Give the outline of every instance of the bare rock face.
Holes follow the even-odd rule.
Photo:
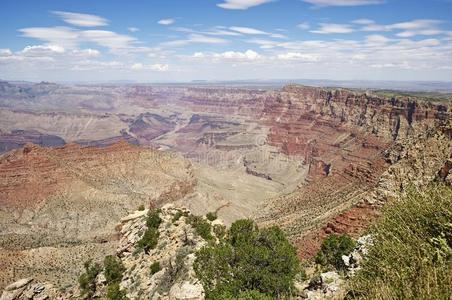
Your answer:
[[[150,299],[188,300],[203,299],[204,292],[202,286],[195,276],[193,269],[193,264],[195,257],[194,253],[207,243],[196,234],[192,226],[187,223],[187,216],[191,213],[184,208],[177,208],[169,203],[161,208],[160,217],[162,221],[159,227],[160,236],[156,247],[147,253],[137,250],[136,246],[146,228],[146,219],[147,211],[139,212],[123,219],[121,223],[121,237],[117,252],[126,269],[121,285],[130,299],[138,299],[143,295]],[[161,269],[154,274],[150,274],[150,266],[157,261],[160,265]],[[177,220],[176,215],[180,215]]]
[[[26,300],[30,299],[37,300],[56,299],[58,294],[57,290],[50,284],[46,283],[44,284],[36,282],[31,278],[25,278],[17,281],[7,286],[4,290],[0,297],[0,300]]]
[[[301,155],[309,168],[308,178],[309,184],[301,186],[292,193],[269,201],[261,211],[257,218],[261,224],[277,224],[285,228],[287,232],[299,246],[301,257],[315,254],[324,236],[333,233],[350,233],[357,237],[376,215],[376,209],[379,204],[404,193],[410,185],[420,188],[424,187],[438,176],[446,180],[449,172],[446,162],[452,157],[451,116],[450,106],[404,98],[384,98],[371,95],[338,89],[334,91],[318,88],[287,86],[280,93],[268,94],[263,115],[270,129],[268,137],[269,144],[273,145],[290,155]]]

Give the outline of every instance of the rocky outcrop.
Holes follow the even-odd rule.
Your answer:
[[[24,278],[13,283],[7,286],[4,290],[0,297],[0,300],[28,300],[30,299],[35,300],[39,300],[56,299],[58,296],[58,292],[52,285],[47,283],[45,284],[39,283],[34,281],[33,278]]]
[[[127,296],[131,299],[138,299],[144,295],[149,299],[165,299],[178,300],[203,299],[204,290],[194,274],[193,267],[195,256],[194,252],[206,244],[204,240],[196,234],[195,230],[187,221],[187,217],[191,213],[184,208],[177,208],[168,204],[161,208],[159,216],[163,220],[159,227],[160,236],[156,247],[147,253],[137,250],[137,242],[146,228],[146,222],[147,210],[133,214],[121,220],[121,236],[117,253],[126,269],[120,285],[127,292]],[[150,266],[154,263],[159,263],[160,270],[154,274],[150,273]]]

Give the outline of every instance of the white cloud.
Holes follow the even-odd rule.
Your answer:
[[[149,70],[161,72],[165,72],[169,70],[169,66],[166,64],[155,64],[145,65],[141,63],[136,63],[131,66],[132,71],[133,70],[136,71]]]
[[[277,46],[278,44],[278,43],[272,40],[260,39],[252,39],[245,41],[248,43],[255,44],[259,45],[261,49],[271,49]]]
[[[310,29],[310,24],[307,22],[303,22],[299,24],[298,23],[297,27],[303,30],[307,30]]]
[[[325,23],[321,23],[319,28],[318,30],[314,30],[310,31],[313,33],[324,34],[341,34],[350,33],[356,31],[349,24],[345,24]]]
[[[245,10],[251,7],[257,6],[260,5],[273,1],[274,0],[224,0],[224,3],[217,4],[217,6],[226,9]]]
[[[419,35],[434,35],[443,34],[444,32],[437,27],[443,22],[441,20],[423,19],[417,19],[415,20],[386,25],[376,24],[375,22],[364,24],[366,23],[356,23],[356,19],[353,23],[358,24],[366,25],[359,30],[366,31],[397,31],[402,30],[395,35],[399,37],[406,38],[413,37]]]
[[[366,42],[374,44],[382,44],[390,42],[392,40],[382,35],[368,35],[370,36],[366,36]]]
[[[56,45],[33,45],[31,46],[26,46],[20,53],[24,55],[39,56],[51,54],[60,54],[65,53],[65,49],[63,47]]]
[[[58,45],[62,47],[71,49],[77,47],[80,43],[87,42],[92,42],[104,47],[112,49],[123,48],[130,47],[136,40],[135,38],[110,31],[104,30],[78,30],[66,27],[34,27],[32,28],[24,28],[19,30],[24,36],[41,40],[52,45]]]
[[[270,33],[268,33],[264,31],[253,28],[248,27],[244,27],[234,26],[229,28],[230,30],[238,32],[243,34],[258,35],[266,35]]]
[[[374,24],[375,22],[375,21],[368,19],[362,18],[364,19],[357,19],[352,21],[352,23],[360,25],[367,25]]]
[[[108,21],[105,19],[99,16],[88,14],[77,13],[60,11],[54,11],[53,13],[60,17],[65,22],[75,26],[84,27],[91,27],[104,26],[108,25]]]
[[[224,60],[247,61],[252,61],[257,60],[262,58],[262,56],[258,53],[250,49],[243,52],[237,51],[228,51],[220,53],[211,53],[195,52],[192,56],[192,58],[201,59],[207,58],[217,60]]]
[[[439,20],[425,19],[418,19],[413,21],[397,23],[388,26],[388,28],[392,29],[411,30],[416,30],[420,29],[431,28],[436,26],[442,23],[443,22]]]
[[[316,62],[320,60],[320,59],[319,55],[314,54],[310,54],[295,52],[289,52],[287,53],[278,55],[277,58],[281,60],[294,60],[306,62]]]
[[[261,56],[256,52],[252,50],[248,50],[244,52],[233,51],[229,51],[218,54],[216,54],[213,56],[219,58],[232,59],[238,59],[255,60],[260,58]]]
[[[228,42],[227,40],[219,38],[213,37],[208,36],[200,34],[190,34],[184,39],[174,40],[167,42],[165,42],[161,44],[162,46],[173,47],[183,46],[189,44],[224,44]]]
[[[125,48],[131,45],[136,39],[132,37],[125,35],[115,33],[115,32],[103,30],[88,30],[84,31],[80,31],[81,38],[87,41],[93,42],[105,47],[113,49],[118,48]]]
[[[95,49],[87,48],[89,49],[76,49],[71,52],[75,55],[86,57],[96,57],[100,55],[100,51],[99,51]]]
[[[167,26],[175,23],[175,20],[171,18],[166,18],[168,19],[163,19],[158,21],[158,24]]]
[[[267,35],[274,38],[286,38],[286,36],[282,34],[276,33],[272,33],[249,27],[233,26],[228,28],[230,29],[229,30],[237,32],[242,34],[253,35]]]
[[[139,28],[135,27],[128,27],[128,29],[127,27],[128,31],[132,32],[132,33],[140,31],[139,30]]]
[[[301,0],[304,2],[318,6],[322,7],[323,6],[358,6],[365,5],[380,4],[384,2],[381,0]]]
[[[47,42],[51,44],[55,44],[60,45],[64,47],[71,48],[75,47],[78,43],[80,35],[78,31],[71,28],[65,27],[33,27],[27,28],[19,29],[23,36],[38,39]]]
[[[12,51],[9,49],[0,49],[0,56],[10,56],[12,55]]]

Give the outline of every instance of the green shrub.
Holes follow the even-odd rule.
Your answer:
[[[145,209],[145,207],[142,203],[138,208],[139,211],[144,211]]]
[[[147,253],[149,253],[149,250],[153,249],[157,246],[159,237],[159,233],[158,229],[152,228],[148,228],[144,233],[142,237],[138,242],[137,245],[138,249],[142,249]]]
[[[269,299],[268,297],[275,297],[290,296],[293,290],[293,279],[300,271],[295,249],[288,241],[281,230],[277,227],[273,227],[259,230],[251,220],[239,220],[232,224],[224,240],[218,244],[207,246],[197,252],[194,267],[197,276],[203,285],[206,293],[206,299],[251,299],[249,295],[261,294],[268,298],[255,298],[258,299]]]
[[[204,219],[202,217],[190,215],[187,219],[187,222],[194,227],[197,234],[207,241],[209,241],[213,239],[213,237],[211,231],[211,225]]]
[[[210,221],[215,221],[213,220],[217,219],[217,214],[214,212],[210,212],[206,214],[206,218]]]
[[[115,256],[109,255],[104,258],[104,274],[108,284],[121,281],[123,276],[123,272],[125,271],[125,268],[122,263],[120,259]]]
[[[96,288],[95,284],[95,280],[97,276],[101,271],[102,269],[100,265],[96,263],[91,265],[91,261],[88,261],[84,263],[85,272],[80,275],[78,279],[79,284],[82,294],[92,294],[94,293]]]
[[[410,191],[406,197],[392,203],[387,204],[380,219],[371,229],[373,236],[373,244],[370,248],[361,269],[352,280],[351,287],[358,297],[364,299],[451,299],[452,267],[452,190],[451,186],[433,185],[424,192],[418,192]]]
[[[122,290],[120,290],[120,287],[118,282],[116,282],[109,284],[107,287],[107,299],[110,300],[128,300],[128,298],[126,296],[126,292]]]
[[[271,300],[275,298],[266,295],[256,290],[245,290],[247,291],[240,292],[240,293],[237,298],[237,300]]]
[[[334,267],[338,270],[341,270],[345,268],[342,258],[343,255],[348,255],[352,252],[356,245],[356,242],[349,236],[345,234],[341,235],[332,234],[323,240],[320,251],[318,252],[315,258],[316,263],[325,266],[330,265]]]
[[[157,261],[153,263],[152,263],[150,267],[150,272],[151,276],[160,271],[161,270],[160,263],[161,262]]]
[[[160,210],[153,210],[148,213],[146,224],[148,228],[158,228],[162,221],[160,217]]]
[[[158,228],[162,221],[159,215],[161,210],[154,210],[149,212],[147,218],[146,222],[147,228],[142,237],[137,244],[137,248],[141,250],[142,249],[147,253],[152,249],[153,249],[157,246],[159,237],[159,232]]]

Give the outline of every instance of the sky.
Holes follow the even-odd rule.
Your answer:
[[[321,79],[344,80],[452,81],[452,0],[127,0],[1,0],[0,8],[0,80],[18,80],[67,82],[128,80],[142,82],[179,82],[195,80],[260,80]]]

